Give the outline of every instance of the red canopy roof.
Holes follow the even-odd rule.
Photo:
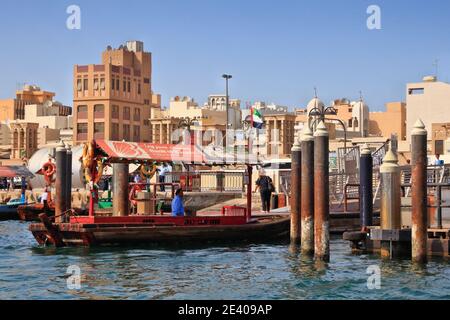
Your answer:
[[[96,140],[97,146],[111,158],[117,160],[121,159],[143,161],[149,160],[170,162],[175,161],[202,163],[206,163],[207,160],[203,152],[195,146],[191,145],[179,145],[157,144],[126,142],[99,140]]]
[[[123,161],[138,161],[179,162],[214,165],[238,163],[243,164],[258,164],[257,160],[244,155],[239,156],[230,154],[224,154],[219,150],[215,150],[215,148],[207,147],[203,149],[195,145],[154,144],[117,141],[96,140],[97,147],[102,151],[114,162]]]

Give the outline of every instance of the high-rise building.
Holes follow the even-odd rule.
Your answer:
[[[151,108],[160,108],[160,96],[152,93],[152,68],[151,53],[144,51],[144,43],[137,41],[129,41],[125,45],[121,45],[118,49],[114,49],[109,46],[102,54],[102,65],[74,65],[73,91],[74,99],[73,107],[74,121],[74,145],[94,139],[121,140],[136,142],[151,142],[151,129],[149,121],[151,113]]]

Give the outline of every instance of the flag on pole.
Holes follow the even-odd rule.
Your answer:
[[[253,108],[251,110],[251,119],[252,127],[258,129],[262,129],[264,125],[263,117],[259,111],[257,109]]]

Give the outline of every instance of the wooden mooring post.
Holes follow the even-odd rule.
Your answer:
[[[314,255],[314,140],[313,133],[307,124],[302,132],[301,141],[302,156],[301,159],[301,252],[305,255]]]
[[[325,125],[322,120],[317,127],[316,131],[314,134],[314,226],[315,248],[314,252],[316,260],[329,261],[330,255],[329,207],[329,136]]]

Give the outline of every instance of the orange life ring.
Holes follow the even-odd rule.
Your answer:
[[[47,177],[50,177],[54,175],[56,171],[56,165],[53,163],[49,161],[42,166],[42,170],[43,174]]]
[[[129,196],[129,199],[133,206],[135,206],[137,205],[137,201],[136,199],[137,193],[144,191],[140,184],[135,184],[131,189]]]

